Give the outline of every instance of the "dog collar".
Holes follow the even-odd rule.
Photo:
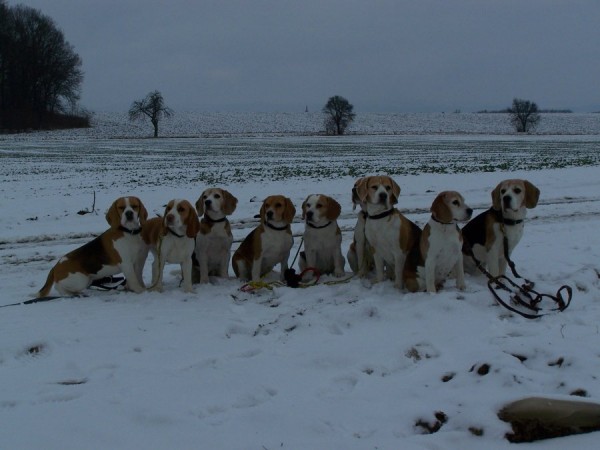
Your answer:
[[[119,230],[132,235],[136,235],[140,233],[142,229],[140,228],[142,227],[135,229],[131,230],[121,225],[118,229],[120,229]]]
[[[179,238],[183,238],[185,236],[183,235],[178,234],[171,229],[172,228],[167,227],[168,232],[169,232],[175,236]]]
[[[314,224],[310,222],[306,222],[309,227],[316,229],[320,229],[328,227],[332,222],[330,221],[324,225],[320,226],[314,225]]]
[[[452,225],[455,223],[453,222],[443,222],[437,219],[432,215],[431,218],[434,221],[443,225]]]
[[[496,218],[505,225],[512,226],[520,224],[524,222],[524,220],[523,219],[519,219],[515,220],[516,219],[510,219],[503,217],[502,212],[491,208],[492,211]]]
[[[392,209],[383,212],[379,214],[373,215],[369,215],[368,212],[366,217],[370,219],[375,220],[379,219],[384,218],[392,214],[394,210],[394,208],[390,208]]]
[[[216,223],[225,222],[227,219],[227,217],[225,216],[220,219],[214,219],[210,217],[206,212],[203,217],[206,221],[212,223]]]
[[[288,227],[288,225],[284,225],[283,227],[278,227],[268,222],[265,222],[266,226],[267,226],[272,229],[278,231],[282,231],[287,229]]]

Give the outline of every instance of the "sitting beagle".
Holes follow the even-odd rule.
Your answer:
[[[188,200],[173,199],[167,204],[163,217],[157,217],[148,220],[142,230],[142,238],[145,244],[145,257],[150,250],[154,257],[152,268],[152,280],[150,290],[162,291],[162,284],[164,267],[166,263],[180,263],[183,280],[183,288],[185,292],[192,292],[192,253],[194,252],[196,235],[199,229],[199,221],[196,212]]]
[[[196,210],[201,218],[199,231],[196,236],[195,257],[197,263],[193,268],[193,282],[209,283],[209,275],[227,278],[232,244],[233,240],[230,224],[227,217],[235,211],[238,202],[237,198],[227,191],[219,188],[211,188],[204,191],[196,203]]]
[[[504,275],[508,261],[507,260],[523,235],[526,210],[536,207],[539,199],[540,190],[528,181],[520,179],[511,179],[500,182],[492,192],[492,208],[480,214],[466,224],[462,231],[464,241],[463,248],[465,267],[470,272],[474,272],[475,264],[473,257],[494,277]],[[506,250],[504,243],[506,239]]]
[[[290,225],[295,215],[295,208],[290,199],[281,195],[274,195],[268,197],[264,200],[260,210],[260,223],[244,240],[234,254],[232,260],[232,266],[237,277],[242,279],[256,281],[271,271],[275,265],[279,263],[281,272],[280,279],[284,281],[284,274],[288,267],[288,260],[290,251],[293,244],[293,239]]]
[[[383,281],[387,265],[389,273],[393,273],[395,287],[403,289],[403,271],[406,258],[415,246],[419,245],[421,231],[419,227],[404,216],[393,206],[397,203],[400,192],[400,186],[389,176],[371,176],[360,179],[357,188],[357,194],[360,200],[366,204],[367,214],[365,229],[365,236],[373,252],[377,281]]]
[[[353,272],[361,277],[365,277],[368,273],[372,271],[374,266],[372,252],[365,237],[365,227],[367,215],[367,210],[366,203],[361,201],[357,193],[357,187],[362,179],[357,179],[352,190],[352,196],[353,210],[355,210],[358,204],[360,208],[353,234],[353,240],[349,247],[347,254],[347,259],[350,267]]]
[[[76,295],[91,285],[93,281],[117,274],[122,272],[126,278],[126,288],[137,293],[143,292],[144,288],[142,277],[141,255],[144,247],[140,233],[147,219],[147,211],[138,197],[127,196],[119,198],[113,202],[105,217],[111,228],[91,241],[63,256],[50,271],[45,284],[37,294],[38,298],[47,297],[53,285],[61,295],[69,296]]]
[[[314,194],[307,197],[302,205],[302,218],[305,222],[304,241],[304,251],[300,253],[299,264],[301,272],[307,268],[313,268],[318,270],[320,274],[333,274],[337,277],[343,276],[345,260],[341,252],[342,235],[337,220],[341,212],[341,205],[331,197],[320,194]]]
[[[425,226],[421,234],[418,256],[410,255],[405,265],[404,275],[406,288],[412,292],[425,290],[434,294],[450,275],[455,276],[457,288],[461,290],[465,289],[461,232],[456,223],[470,220],[473,210],[466,205],[462,195],[454,191],[444,191],[437,195],[431,207],[431,218]]]

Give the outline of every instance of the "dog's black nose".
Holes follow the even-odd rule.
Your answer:
[[[266,215],[268,219],[272,219],[273,217],[273,211],[268,211],[266,214]]]
[[[212,200],[208,199],[206,201],[205,199],[204,205],[205,203],[205,207],[209,207],[212,203]]]
[[[379,194],[379,198],[380,202],[384,202],[386,201],[388,197],[387,193],[383,192],[382,192],[380,193]]]
[[[508,196],[504,196],[502,199],[505,206],[510,206],[511,204],[511,197],[507,195]]]
[[[125,214],[126,219],[129,221],[133,220],[134,216],[133,211],[129,210],[130,211],[126,211]]]
[[[312,220],[314,214],[313,211],[309,211],[306,213],[306,217],[310,220]]]

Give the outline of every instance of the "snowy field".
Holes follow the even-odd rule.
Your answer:
[[[232,136],[159,139],[123,139],[87,132],[0,136],[0,284],[0,306],[27,300],[42,286],[49,270],[59,257],[108,228],[103,214],[114,199],[122,195],[139,195],[151,214],[160,213],[170,198],[196,199],[207,186],[227,187],[240,201],[231,219],[236,247],[256,223],[254,217],[264,196],[280,193],[290,197],[298,208],[309,193],[326,193],[342,203],[343,254],[347,249],[356,217],[351,207],[350,190],[356,176],[390,172],[402,188],[398,207],[421,227],[428,221],[430,204],[439,190],[459,190],[477,214],[491,205],[490,191],[504,178],[530,179],[541,191],[539,206],[529,212],[524,237],[512,256],[520,272],[537,283],[538,290],[553,293],[564,283],[575,289],[571,308],[531,322],[495,305],[483,277],[467,276],[467,290],[459,293],[451,282],[437,295],[401,293],[389,282],[374,284],[354,278],[345,283],[300,289],[278,288],[243,294],[238,280],[218,280],[187,295],[178,286],[177,266],[167,266],[164,294],[87,290],[87,297],[0,308],[0,401],[0,449],[190,449],[491,449],[514,448],[503,437],[511,428],[496,416],[505,403],[530,395],[600,401],[600,197],[600,137],[591,131],[579,136],[519,136],[478,132],[468,135],[350,136],[338,139],[313,136]],[[520,445],[531,449],[597,448],[597,433]],[[438,411],[448,418],[437,433],[427,434],[416,422],[435,423]],[[293,226],[296,253],[303,227],[298,215]],[[77,211],[91,209],[94,193],[96,213],[77,215]]]

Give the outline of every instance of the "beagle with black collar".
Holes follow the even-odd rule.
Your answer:
[[[150,250],[154,258],[152,266],[152,280],[150,289],[161,292],[163,288],[163,271],[166,263],[180,263],[183,280],[183,288],[185,292],[193,292],[192,285],[192,256],[195,246],[196,238],[199,228],[199,220],[195,210],[188,200],[175,199],[168,202],[163,217],[156,217],[148,220],[142,230],[142,239],[146,245],[144,259]]]
[[[341,206],[336,200],[328,196],[320,194],[308,195],[302,205],[302,218],[305,222],[304,241],[304,251],[300,253],[299,264],[301,272],[307,268],[314,268],[322,274],[333,274],[337,277],[343,277],[345,260],[341,252],[342,235],[337,220],[341,212]]]
[[[365,236],[373,251],[377,281],[384,281],[386,265],[389,273],[393,273],[395,287],[403,289],[403,270],[407,255],[411,252],[414,247],[419,245],[421,231],[419,227],[404,216],[393,206],[397,203],[400,192],[400,186],[389,176],[371,176],[360,179],[357,188],[357,194],[360,200],[366,204],[367,214],[365,226]]]
[[[70,296],[77,295],[91,285],[93,281],[120,273],[124,274],[126,278],[126,288],[137,293],[143,292],[144,288],[142,273],[141,256],[144,246],[140,233],[147,219],[147,211],[138,197],[129,196],[119,198],[113,202],[105,216],[110,228],[91,241],[63,256],[50,271],[45,284],[37,294],[38,298],[48,297],[53,285],[61,295]]]
[[[233,240],[230,223],[227,217],[235,211],[238,200],[228,190],[217,188],[209,188],[202,193],[195,206],[198,213],[201,218],[199,231],[196,236],[195,257],[197,262],[194,266],[194,282],[209,283],[209,275],[228,279],[228,272]]]
[[[405,283],[408,290],[412,292],[425,290],[430,293],[435,293],[443,284],[445,280],[451,276],[455,276],[457,289],[465,290],[461,232],[456,223],[466,221],[471,218],[473,210],[465,204],[463,196],[455,191],[444,191],[437,195],[431,206],[431,217],[421,234],[418,256],[416,251],[407,260],[404,271]]]
[[[372,271],[374,267],[372,252],[365,236],[365,229],[367,214],[368,216],[366,202],[361,201],[357,193],[357,187],[363,178],[356,180],[352,192],[352,197],[353,211],[357,206],[360,208],[354,230],[353,236],[353,240],[349,247],[347,254],[347,261],[352,271],[361,277],[365,277],[368,273]]]
[[[470,272],[475,272],[475,263],[473,256],[494,277],[504,275],[508,261],[507,260],[522,237],[527,209],[536,208],[539,198],[540,190],[527,180],[519,179],[511,179],[500,182],[492,192],[492,208],[480,214],[466,224],[462,231],[464,241],[463,250],[465,257],[465,268]]]
[[[261,277],[269,273],[279,262],[281,271],[280,280],[284,281],[284,274],[288,267],[289,254],[293,244],[293,239],[290,225],[295,215],[295,208],[290,199],[282,195],[274,195],[268,197],[264,200],[260,210],[260,223],[244,240],[234,254],[232,260],[232,266],[237,277],[246,280],[259,281]]]

